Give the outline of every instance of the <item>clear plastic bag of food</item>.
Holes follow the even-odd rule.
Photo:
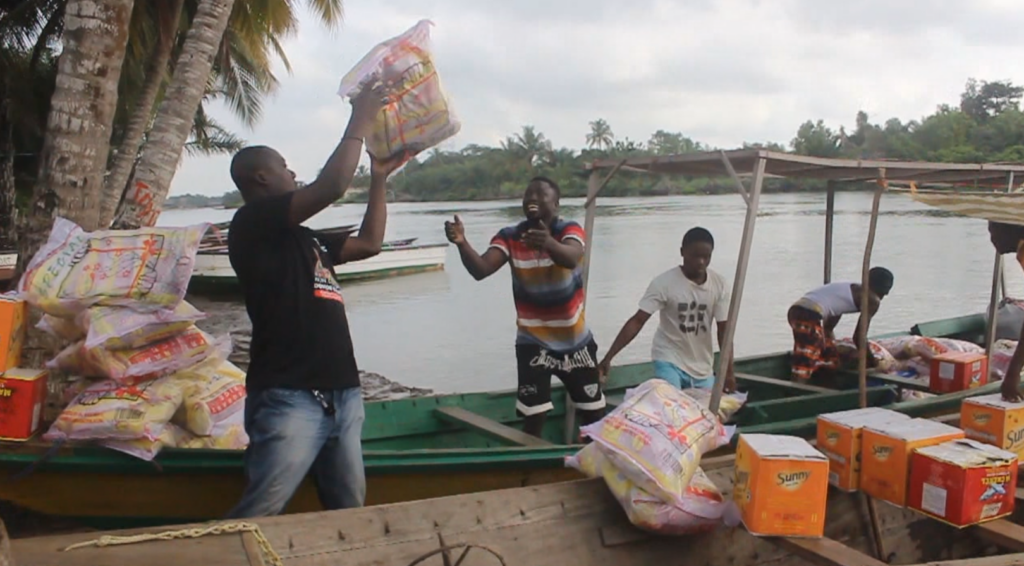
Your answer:
[[[224,360],[214,365],[207,363],[199,364],[206,367],[195,368],[176,373],[174,377],[183,385],[184,399],[182,406],[174,420],[193,434],[200,436],[212,436],[217,424],[224,421],[243,410],[246,397],[245,374],[231,362]]]
[[[84,339],[86,334],[74,319],[62,318],[47,314],[43,314],[36,326],[38,329],[62,340],[75,342]]]
[[[354,97],[364,88],[378,84],[385,85],[389,101],[377,118],[373,132],[366,140],[367,150],[374,156],[381,159],[401,158],[403,161],[459,133],[461,125],[450,105],[449,98],[444,91],[430,51],[430,21],[422,20],[402,34],[378,44],[342,78],[338,92],[341,97]]]
[[[229,337],[216,338],[193,326],[187,330],[163,340],[139,348],[126,350],[108,350],[104,348],[86,348],[84,342],[73,344],[66,348],[47,364],[47,368],[60,370],[70,374],[111,379],[121,381],[139,378],[155,378],[192,366],[215,356],[222,360],[227,358],[231,350],[231,342]]]
[[[728,422],[736,412],[738,412],[746,402],[748,395],[746,392],[723,393],[720,401],[718,414],[722,422]],[[710,408],[710,402],[712,394],[712,390],[708,389],[694,388],[681,389],[683,393],[700,402],[702,407],[706,408]]]
[[[68,318],[93,305],[124,306],[140,311],[148,312],[175,307],[184,297],[191,275],[201,239],[211,225],[206,223],[181,228],[152,227],[135,230],[106,230],[87,232],[70,220],[57,218],[47,241],[29,262],[18,286],[19,295],[28,302],[48,314]]]
[[[712,531],[719,525],[727,503],[719,490],[698,466],[683,496],[684,505],[678,506],[666,502],[640,488],[611,464],[597,444],[589,444],[576,454],[566,459],[567,465],[577,469],[589,477],[599,477],[604,479],[613,495],[626,512],[631,523],[639,528],[662,535],[676,535],[697,534]]]
[[[686,489],[697,470],[702,454],[729,443],[736,427],[722,425],[719,418],[698,402],[664,380],[652,379],[635,388],[622,404],[598,422],[581,428],[581,433],[599,444],[604,454],[617,469],[642,489],[676,506],[682,506]]]
[[[182,402],[182,392],[180,386],[168,377],[154,380],[131,383],[119,383],[109,380],[94,383],[77,395],[58,417],[44,436],[45,440],[131,440],[138,439],[157,440]]]
[[[89,349],[101,347],[111,350],[123,350],[137,348],[169,338],[190,328],[197,321],[203,319],[207,316],[187,302],[182,300],[176,307],[152,312],[140,312],[124,307],[91,307],[77,317],[82,328],[87,329],[85,347]]]

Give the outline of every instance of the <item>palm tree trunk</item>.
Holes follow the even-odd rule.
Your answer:
[[[155,51],[149,64],[143,89],[128,121],[123,140],[114,157],[113,164],[107,176],[102,195],[99,224],[102,227],[109,227],[133,169],[145,132],[151,121],[153,108],[166,75],[172,53],[181,16],[184,0],[170,0],[169,5],[160,5],[166,8],[166,18],[160,21],[160,34]]]
[[[195,114],[205,92],[215,56],[222,40],[235,0],[201,0],[187,35],[170,84],[160,105],[153,125],[142,151],[142,155],[114,223],[115,228],[124,229],[154,225],[161,211],[193,124]]]
[[[99,217],[99,200],[108,158],[112,126],[118,95],[118,85],[124,58],[134,0],[68,0],[64,16],[63,49],[58,62],[58,73],[52,98],[40,160],[41,164],[27,221],[28,230],[23,232],[19,242],[21,263],[27,261],[47,236],[55,216],[59,214],[89,230],[97,229]]]

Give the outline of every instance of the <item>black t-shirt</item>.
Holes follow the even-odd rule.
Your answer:
[[[244,293],[246,308],[253,325],[247,387],[254,391],[275,387],[295,389],[342,389],[359,386],[360,382],[341,290],[333,276],[333,252],[344,244],[345,237],[326,238],[303,226],[291,226],[288,221],[292,192],[247,203],[236,212],[228,232],[229,258]]]

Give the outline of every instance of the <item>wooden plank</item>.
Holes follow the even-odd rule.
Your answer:
[[[505,425],[472,412],[460,407],[441,407],[434,409],[434,415],[443,421],[464,426],[474,430],[490,437],[517,445],[538,447],[545,446],[554,446],[551,442],[528,434],[522,431]]]
[[[776,538],[771,540],[781,547],[803,558],[809,562],[822,566],[887,566],[887,563],[878,560],[829,538],[813,539],[783,538]]]
[[[1024,526],[1018,525],[1008,520],[995,520],[972,527],[972,531],[981,538],[1004,549],[1016,552],[1024,552]]]
[[[1024,553],[1018,553],[1016,554],[998,555],[985,557],[956,560],[941,561],[922,563],[915,566],[1024,566]]]
[[[827,393],[835,392],[836,390],[808,384],[802,384],[780,379],[772,378],[737,372],[734,377],[738,380],[753,382],[768,385],[812,393]]]

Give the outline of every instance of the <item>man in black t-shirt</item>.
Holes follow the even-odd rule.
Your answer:
[[[365,496],[365,475],[362,458],[361,431],[364,418],[360,382],[341,290],[333,276],[334,265],[375,256],[381,249],[386,222],[385,181],[397,164],[373,161],[367,209],[357,236],[324,237],[300,224],[338,200],[350,184],[361,155],[362,144],[384,102],[381,91],[368,88],[352,102],[353,112],[343,138],[315,181],[301,189],[279,153],[264,146],[246,147],[233,156],[231,175],[246,203],[235,214],[228,232],[229,259],[241,285],[252,327],[244,425],[250,441],[244,457],[248,485],[238,505],[228,514],[231,519],[280,514],[308,472],[312,471],[324,509],[361,507]]]

